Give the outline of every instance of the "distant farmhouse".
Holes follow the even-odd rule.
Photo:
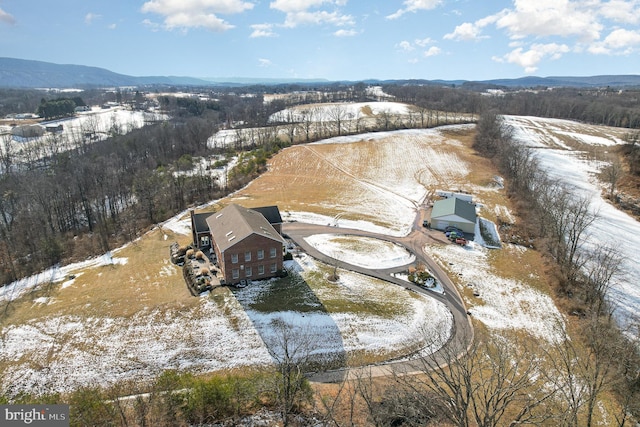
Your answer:
[[[221,284],[236,284],[247,279],[259,280],[277,276],[283,271],[283,260],[285,243],[281,235],[282,218],[277,206],[272,206],[248,209],[237,205],[232,204],[215,213],[196,213],[191,210],[191,220],[193,243],[194,248],[211,253],[215,263],[221,274]]]
[[[443,230],[449,226],[453,226],[464,232],[473,234],[475,231],[476,217],[477,219],[475,206],[471,202],[455,196],[434,202],[431,214],[431,227],[436,229]]]

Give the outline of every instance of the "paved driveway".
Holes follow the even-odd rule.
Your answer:
[[[422,227],[422,222],[425,216],[424,210],[420,209],[414,222],[411,233],[406,236],[398,237],[360,230],[295,222],[283,223],[282,231],[303,250],[311,256],[325,263],[380,279],[426,295],[444,304],[453,315],[453,324],[450,338],[443,348],[433,354],[443,362],[447,359],[443,354],[450,354],[454,350],[456,355],[464,353],[473,340],[473,329],[464,304],[455,286],[444,272],[431,258],[427,257],[422,248],[427,244],[436,241],[449,244],[443,233]],[[382,269],[372,269],[354,265],[334,259],[322,253],[306,242],[305,237],[317,234],[332,234],[361,236],[385,240],[403,246],[416,257],[416,261],[404,266]],[[417,263],[426,264],[443,287],[445,293],[431,291],[394,277],[390,273],[407,271],[408,266]],[[366,369],[366,375],[377,376],[390,375],[392,371],[405,372],[421,371],[421,365],[414,361],[389,361],[373,366],[356,368],[360,370]],[[350,373],[347,369],[337,371],[321,372],[311,375],[309,380],[317,382],[340,382]]]

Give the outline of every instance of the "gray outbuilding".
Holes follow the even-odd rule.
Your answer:
[[[474,234],[477,215],[476,214],[475,205],[466,201],[456,197],[452,197],[447,199],[437,201],[434,203],[431,215],[431,227],[436,229],[443,230],[449,226],[454,226],[464,232]]]

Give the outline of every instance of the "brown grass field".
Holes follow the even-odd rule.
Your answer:
[[[504,191],[492,187],[493,177],[498,174],[488,160],[477,155],[471,147],[475,130],[470,127],[456,127],[436,132],[430,137],[385,138],[374,143],[362,140],[354,143],[300,145],[289,147],[269,160],[267,171],[238,192],[220,201],[220,205],[237,203],[248,207],[278,205],[281,211],[309,212],[330,216],[341,214],[350,219],[370,221],[381,226],[393,227],[394,200],[412,198],[405,190],[418,181],[424,188],[425,194],[433,194],[437,189],[470,191],[484,206],[480,216],[496,221],[495,206],[511,207]],[[169,230],[153,229],[140,239],[115,253],[113,257],[126,258],[129,262],[77,271],[75,281],[64,289],[58,284],[43,286],[37,291],[11,303],[5,310],[0,326],[22,324],[43,318],[67,315],[82,317],[129,317],[153,309],[172,311],[193,310],[200,302],[189,294],[179,268],[170,264],[168,247],[173,242],[188,243],[190,236],[176,235]],[[491,252],[488,259],[492,269],[500,272],[501,276],[517,280],[545,293],[552,294],[545,263],[538,252],[532,251],[503,250]],[[464,285],[464,280],[456,278],[466,303],[482,304]],[[230,290],[222,289],[212,293],[211,298],[224,308]],[[38,304],[33,301],[46,296],[56,303]],[[318,386],[330,394],[336,392],[336,386]],[[339,311],[341,304],[337,301],[327,301],[329,306],[335,305]],[[475,321],[475,326],[485,330],[483,325]]]

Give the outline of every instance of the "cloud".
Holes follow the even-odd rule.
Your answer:
[[[621,28],[613,31],[601,42],[592,44],[588,49],[590,53],[597,54],[628,54],[633,52],[636,47],[640,47],[640,31],[627,30]]]
[[[294,28],[299,26],[327,24],[335,26],[349,26],[354,25],[354,20],[352,16],[340,13],[340,7],[346,5],[346,0],[276,0],[270,3],[270,8],[287,14],[283,25],[288,28]],[[322,10],[325,6],[335,8],[332,11]]]
[[[476,25],[472,23],[467,22],[459,25],[455,28],[453,32],[444,35],[444,39],[449,39],[461,41],[467,41],[476,40],[480,38],[481,28]]]
[[[632,31],[624,29],[616,29],[605,38],[604,43],[614,49],[619,49],[626,48],[632,46],[640,45],[640,32],[636,31]]]
[[[2,9],[0,7],[0,23],[6,23],[4,24],[14,25],[16,22],[15,18],[10,14],[6,12]]]
[[[413,42],[418,46],[421,47],[425,47],[428,45],[433,43],[434,41],[430,38],[426,37],[428,38],[421,39],[417,39]]]
[[[523,67],[526,73],[532,73],[536,71],[540,62],[546,57],[550,57],[553,60],[558,59],[565,53],[569,52],[570,50],[568,46],[564,44],[548,43],[550,44],[534,44],[530,46],[530,49],[525,51],[521,46],[517,48],[502,57],[494,57],[493,59],[498,62],[503,62],[512,63]]]
[[[415,12],[423,10],[430,10],[435,8],[443,2],[440,0],[405,0],[403,3],[404,7],[398,10],[394,13],[385,17],[388,19],[395,19],[399,18],[406,13],[411,12],[415,13]]]
[[[512,38],[517,39],[529,36],[540,37],[552,36],[575,37],[586,42],[599,39],[603,26],[598,20],[597,10],[592,7],[596,0],[582,1],[560,0],[515,0],[515,9],[505,11],[501,17],[496,21],[497,28],[506,30]]]
[[[152,21],[148,19],[144,19],[142,22],[142,24],[151,30],[151,31],[156,32],[160,30],[161,29],[161,25]]]
[[[117,24],[113,23],[111,24],[110,24],[106,27],[111,30],[115,30],[117,26]]]
[[[85,16],[84,20],[85,24],[90,25],[95,20],[101,18],[101,15],[92,13],[87,13]]]
[[[404,40],[395,45],[402,51],[409,52],[413,51],[419,47],[424,48],[434,43],[433,39],[427,37],[423,39],[416,39],[412,42],[414,43]],[[425,57],[433,56],[441,53],[441,49],[432,45],[424,54]]]
[[[442,53],[441,49],[435,46],[433,46],[428,49],[428,50],[424,52],[424,56],[427,57],[437,56],[438,55]]]
[[[355,30],[350,29],[350,30],[341,29],[334,32],[334,36],[339,37],[349,37],[354,36],[358,34],[359,33]]]
[[[255,24],[250,26],[253,30],[250,36],[250,38],[273,37],[277,35],[273,30],[273,25],[266,23],[264,24]]]
[[[273,64],[271,60],[262,58],[258,58],[259,66],[264,68],[271,67]]]
[[[412,51],[415,49],[413,45],[408,41],[402,41],[396,45],[399,48],[404,51],[408,51],[406,52]]]
[[[338,12],[316,11],[314,12],[302,11],[290,12],[286,15],[284,26],[290,28],[294,28],[300,26],[311,25],[330,24],[336,26],[345,26],[354,25],[353,18],[349,15],[343,15]]]
[[[154,13],[164,17],[164,27],[169,30],[177,28],[185,30],[192,28],[204,28],[211,31],[222,32],[235,27],[217,16],[217,14],[237,14],[253,8],[255,4],[239,0],[151,0],[144,3],[141,9],[143,13]]]
[[[640,23],[640,0],[634,0],[630,1],[626,0],[610,0],[600,5],[599,13],[605,18],[619,23],[634,24]]]
[[[321,6],[325,3],[333,4],[334,2],[330,0],[277,0],[270,3],[270,8],[278,10],[286,13],[295,12],[299,12],[308,10],[308,9]]]
[[[489,37],[481,34],[483,28],[497,21],[504,15],[505,11],[498,12],[499,13],[485,17],[472,23],[464,23],[457,26],[452,33],[445,34],[443,38],[460,41],[473,41]]]

